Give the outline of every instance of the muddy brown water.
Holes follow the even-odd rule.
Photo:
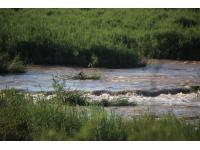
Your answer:
[[[186,86],[200,86],[200,61],[182,61],[160,60],[150,60],[147,66],[139,68],[119,69],[93,68],[66,67],[60,66],[29,66],[26,73],[4,75],[0,75],[0,89],[10,88],[13,87],[19,90],[22,90],[32,92],[49,91],[53,91],[52,85],[52,81],[53,75],[61,75],[71,76],[80,72],[80,71],[89,72],[94,72],[100,74],[103,78],[100,80],[67,80],[65,84],[66,89],[74,90],[95,91],[101,90],[108,91],[112,91],[141,90],[149,91],[154,90],[158,90],[165,91],[165,90],[182,88]],[[128,115],[137,115],[138,112],[146,112],[149,108],[148,102],[144,100],[144,102],[135,107],[117,107],[105,108],[111,110]],[[200,105],[193,107],[188,107],[186,102],[183,106],[176,103],[176,107],[172,107],[176,115],[186,115],[191,116],[200,115]],[[171,109],[171,105],[163,105],[160,102],[158,106],[157,103],[155,106],[151,105],[151,111],[154,113],[161,114],[167,112]],[[182,100],[180,96],[175,99],[173,98],[173,94],[171,97],[165,93],[161,101],[169,100],[174,101],[178,100]],[[193,98],[183,99],[184,100],[188,100],[190,104],[193,103]],[[141,98],[148,100],[149,98],[148,96],[144,96]],[[156,97],[151,101],[154,102]]]
[[[200,85],[200,61],[174,61],[164,60],[160,61],[156,60],[152,60],[146,67],[125,69],[116,69],[94,68],[84,68],[72,67],[50,66],[29,66],[26,73],[4,75],[0,75],[0,90],[9,87],[13,87],[17,89],[26,90],[33,92],[46,91],[52,91],[52,76],[59,74],[68,75],[70,76],[79,73],[80,71],[89,72],[94,72],[100,74],[103,78],[100,80],[67,80],[66,84],[66,88],[89,91],[100,90],[118,91],[127,90],[141,90],[164,89],[169,89],[182,87],[185,85]]]

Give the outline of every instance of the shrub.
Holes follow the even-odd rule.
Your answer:
[[[88,104],[87,99],[87,97],[83,95],[83,93],[78,91],[74,92],[76,91],[68,91],[64,93],[63,102],[64,103],[72,105],[86,105]]]
[[[113,106],[129,106],[134,104],[128,102],[128,98],[124,97],[121,97],[117,98],[117,99],[112,101],[111,104]]]
[[[90,73],[88,74],[84,72],[79,72],[78,74],[73,76],[72,79],[77,80],[98,80],[102,77],[101,76],[95,73]]]
[[[106,107],[107,106],[111,106],[111,102],[108,101],[110,100],[104,99],[103,99],[99,102],[100,106],[102,106]]]
[[[87,105],[88,103],[88,99],[85,95],[84,97],[84,93],[79,91],[74,91],[66,90],[64,89],[65,85],[65,80],[60,80],[60,79],[53,76],[53,84],[52,84],[56,94],[56,97],[53,98],[53,101],[59,104],[77,105]]]
[[[184,27],[188,27],[195,26],[197,23],[195,20],[186,18],[184,17],[182,17],[178,19],[177,20],[176,22],[180,24]]]
[[[6,54],[2,53],[1,55],[0,53],[0,73],[10,73],[8,72],[15,73],[21,73],[25,72],[25,66],[21,60],[20,60],[19,56],[15,56],[13,60],[11,62],[11,59],[8,54]]]
[[[0,52],[0,73],[4,73],[8,72],[9,61],[9,57],[8,54],[2,54],[4,53],[1,54]]]
[[[11,64],[9,65],[8,70],[10,72],[15,73],[13,72],[21,73],[25,72],[25,67],[23,63],[20,59],[19,56],[15,56],[15,57]]]

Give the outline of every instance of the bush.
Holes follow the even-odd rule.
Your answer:
[[[192,19],[188,19],[184,17],[182,17],[178,19],[177,20],[176,22],[180,24],[184,27],[189,27],[194,26],[198,23],[196,21]]]
[[[5,53],[1,54],[0,55],[0,73],[21,73],[25,72],[25,66],[21,60],[20,60],[19,56],[15,56],[13,60],[12,61],[8,54],[3,54]]]
[[[85,95],[84,97],[84,93],[79,91],[74,91],[66,90],[64,89],[65,85],[65,80],[60,80],[59,78],[53,77],[53,84],[52,84],[56,94],[56,97],[53,98],[53,102],[60,104],[77,105],[87,105],[88,103],[88,99]]]
[[[15,57],[11,64],[9,65],[8,70],[8,71],[13,73],[18,72],[16,73],[21,73],[25,72],[25,67],[22,61],[20,60],[19,56],[15,56]]]
[[[77,92],[72,91],[68,91],[64,93],[63,102],[63,103],[71,105],[86,105],[88,104],[87,99],[87,97],[82,94],[84,93],[80,92],[76,91]]]
[[[100,106],[102,106],[106,107],[107,106],[111,106],[111,102],[108,101],[110,100],[104,99],[103,99],[99,102]]]
[[[158,53],[159,54],[155,54],[159,57],[157,58],[167,58],[174,59],[178,58],[179,52],[179,41],[181,40],[182,36],[182,35],[174,31],[168,31],[170,32],[159,33],[155,35],[156,37],[157,42],[157,46],[154,48],[157,49]]]
[[[9,56],[6,54],[1,54],[0,52],[0,73],[4,73],[8,72],[9,60]]]
[[[112,100],[114,101],[110,104],[113,106],[128,106],[131,104],[127,101],[129,100],[125,97],[121,97],[119,98],[115,99],[117,100]]]
[[[72,79],[77,80],[98,80],[102,77],[101,76],[95,73],[91,73],[87,74],[84,72],[79,72],[78,74],[73,76]]]

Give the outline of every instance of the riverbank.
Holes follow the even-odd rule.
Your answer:
[[[26,64],[55,65],[93,67],[122,68],[129,68],[143,66],[145,65],[144,58],[170,59],[185,60],[200,60],[199,46],[200,40],[200,35],[199,9],[0,9],[0,55],[8,55],[12,61],[17,55]]]
[[[17,93],[15,90],[6,90],[0,93],[0,135],[0,140],[199,140],[200,125],[200,121],[189,123],[183,118],[178,118],[172,114],[163,115],[158,118],[150,114],[131,118],[124,117],[114,112],[110,113],[103,108],[96,105],[84,107],[77,105],[71,105],[66,101],[71,101],[71,98],[67,97],[62,93],[58,93],[54,98],[50,99],[39,97],[35,99],[30,95]]]
[[[81,100],[79,104],[85,105],[85,101],[87,98],[87,103],[94,104],[107,107],[108,109],[115,110],[119,113],[126,116],[133,116],[144,113],[151,108],[153,114],[155,114],[159,116],[172,110],[177,116],[185,116],[194,118],[199,115],[199,102],[198,97],[200,81],[199,75],[200,65],[200,61],[182,61],[160,60],[149,60],[147,66],[142,68],[120,69],[94,68],[69,67],[53,66],[28,66],[26,73],[16,74],[0,75],[0,89],[15,88],[19,92],[32,94],[36,97],[41,94],[48,99],[55,96],[55,90],[52,84],[56,81],[62,85],[63,91],[70,91],[72,97]],[[81,94],[79,96],[83,94],[84,99],[78,97],[73,93],[76,92]],[[98,80],[91,79],[92,74],[94,78],[98,75]],[[80,72],[84,72],[85,75],[80,76]],[[78,74],[80,77],[76,78]],[[72,101],[74,103],[73,98]]]
[[[128,91],[112,92],[100,91],[102,92],[96,91],[91,92],[83,91],[76,91],[70,90],[66,91],[62,89],[62,91],[31,93],[27,91],[17,91],[20,93],[30,97],[36,102],[42,100],[49,102],[53,101],[59,94],[61,98],[68,104],[72,105],[91,106],[101,106],[106,107],[107,112],[111,111],[115,112],[120,115],[128,117],[132,117],[140,115],[144,115],[146,113],[159,117],[165,114],[171,113],[176,116],[179,117],[189,118],[191,120],[198,119],[200,114],[200,92],[198,88],[191,87],[193,88],[187,88],[188,92],[182,93],[180,90],[173,93],[167,93],[165,92],[158,95],[148,96],[136,93],[135,91]]]

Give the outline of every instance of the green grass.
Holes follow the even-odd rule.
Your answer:
[[[200,60],[200,13],[199,9],[0,9],[0,54],[8,54],[12,60],[18,54],[25,64],[35,64],[66,65],[90,67],[110,67],[114,68],[127,67],[137,67],[145,64],[144,58],[177,59]]]
[[[64,80],[54,77],[53,78],[53,83],[52,85],[54,89],[55,93],[56,96],[51,99],[52,102],[57,104],[72,105],[79,105],[84,106],[89,104],[88,99],[84,94],[84,92],[79,91],[75,91],[65,90],[65,80],[63,79]]]
[[[103,107],[95,106],[89,106],[85,107],[77,105],[75,106],[59,103],[61,97],[56,97],[57,100],[52,103],[44,97],[42,98],[35,99],[30,95],[18,93],[13,89],[1,91],[0,96],[0,140],[200,140],[200,121],[196,124],[188,124],[184,119],[178,118],[173,115],[168,114],[160,117],[162,118],[157,119],[150,115],[146,115],[133,118],[125,118],[114,113],[109,113],[104,110]]]

